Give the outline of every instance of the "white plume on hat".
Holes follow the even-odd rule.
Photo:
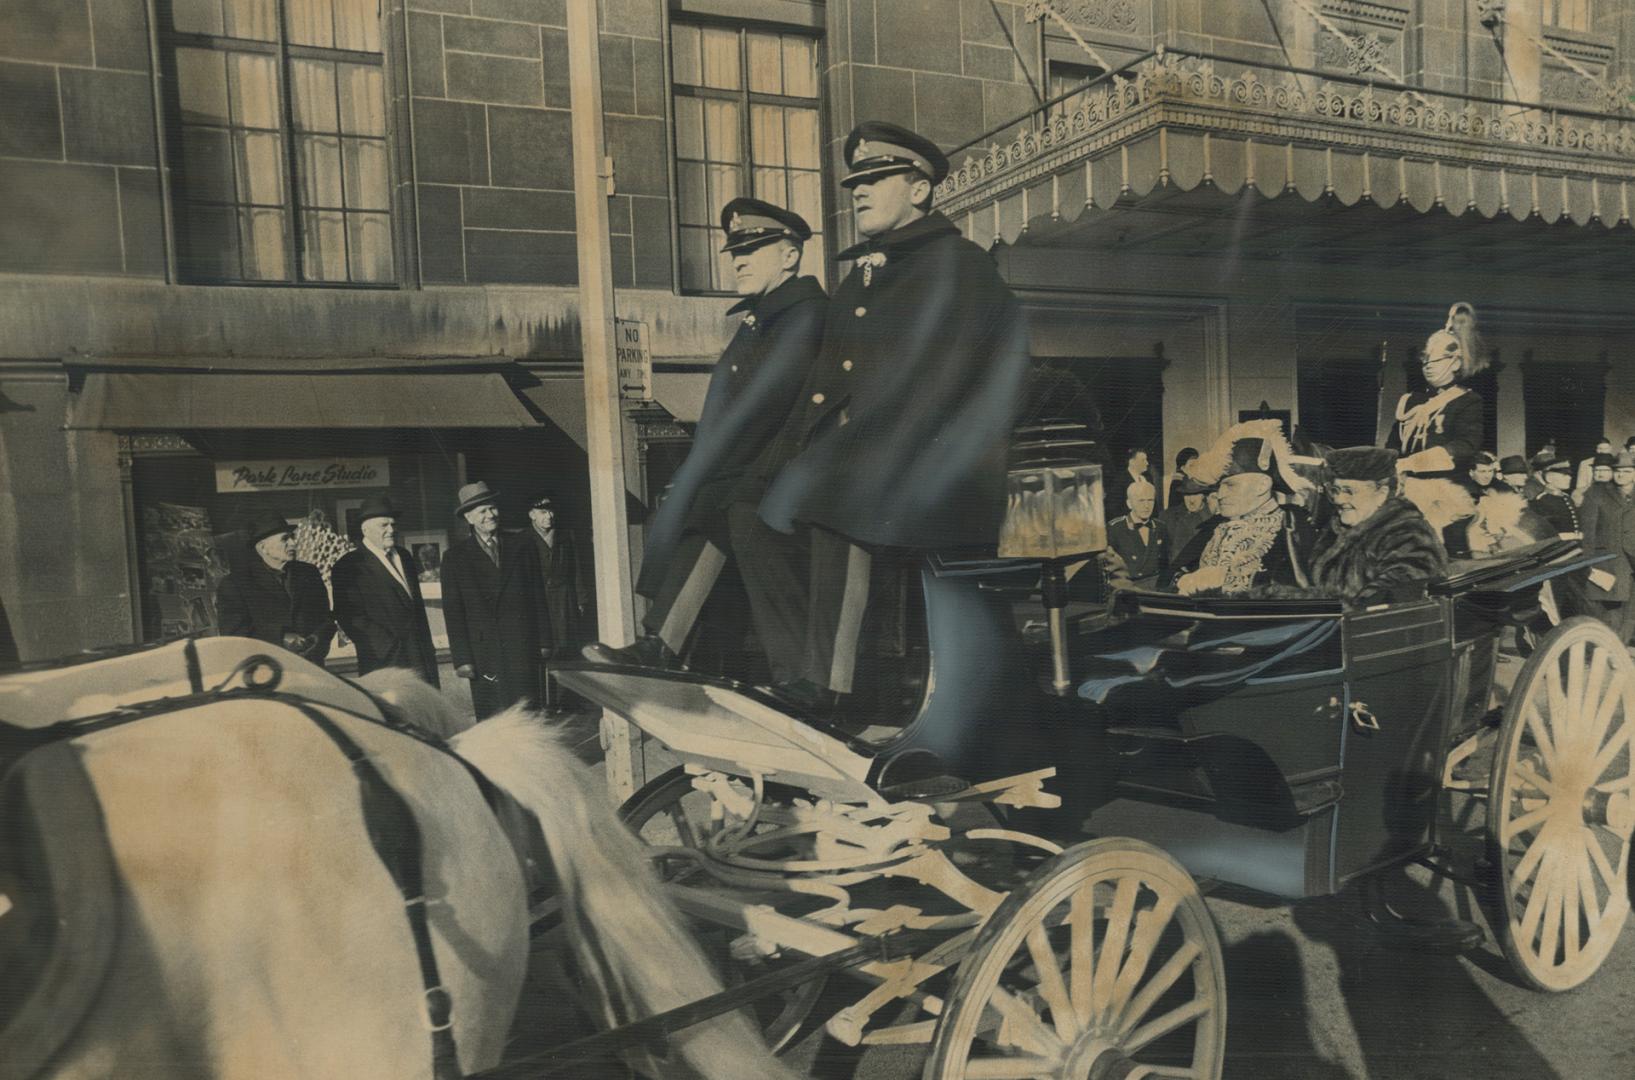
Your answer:
[[[1293,468],[1294,453],[1278,419],[1264,418],[1239,422],[1226,429],[1209,448],[1184,466],[1182,471],[1194,480],[1207,485],[1214,485],[1226,476],[1244,471],[1233,447],[1241,441],[1259,439],[1260,447],[1255,463],[1259,471],[1273,475],[1271,469],[1275,465],[1276,475],[1291,492],[1300,492],[1315,487],[1313,483],[1297,474]]]

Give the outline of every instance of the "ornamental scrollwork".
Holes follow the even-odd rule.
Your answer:
[[[1247,69],[1235,74],[1221,74],[1213,64],[1163,49],[1135,69],[1130,78],[1115,76],[1109,83],[1086,91],[1072,108],[1059,110],[1036,130],[1026,130],[1005,144],[974,151],[949,174],[938,191],[941,199],[949,199],[977,185],[1107,129],[1146,106],[1163,103],[1213,105],[1276,117],[1303,118],[1352,123],[1383,131],[1409,131],[1503,145],[1554,149],[1581,154],[1635,158],[1635,122],[1567,116],[1552,121],[1527,113],[1507,118],[1495,107],[1425,92],[1378,91],[1371,85],[1334,82],[1302,83],[1284,72],[1266,75]]]
[[[1134,34],[1139,28],[1138,12],[1132,0],[1028,0],[1024,7],[1026,21],[1035,22],[1050,16],[1052,9],[1060,17],[1075,24]]]

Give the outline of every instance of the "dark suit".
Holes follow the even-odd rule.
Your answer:
[[[1134,588],[1152,590],[1167,586],[1169,579],[1170,544],[1167,532],[1162,522],[1152,519],[1145,523],[1148,529],[1147,541],[1143,542],[1138,526],[1133,525],[1127,516],[1121,516],[1108,525],[1108,542],[1111,549],[1123,560]]]
[[[400,547],[395,549],[408,586],[408,593],[373,552],[362,547],[342,557],[332,569],[335,618],[356,645],[360,675],[391,666],[414,671],[432,686],[439,686],[437,659],[418,579],[418,568],[412,556]]]
[[[498,567],[474,535],[452,545],[442,564],[443,600],[453,666],[471,665],[476,674],[470,681],[477,718],[482,719],[521,701],[536,701],[540,698],[541,644],[550,642],[550,630],[544,612],[543,581],[532,541],[519,534],[499,535],[500,561]]]
[[[282,573],[275,571],[257,554],[241,569],[229,574],[219,583],[216,602],[219,629],[222,634],[251,637],[282,646],[285,633],[314,638],[312,646],[298,653],[306,659],[320,664],[328,653],[334,629],[327,590],[316,566],[294,560],[286,564]]]
[[[526,534],[531,540],[540,571],[544,610],[540,626],[542,638],[555,654],[585,641],[585,610],[589,603],[591,588],[573,534],[559,527],[554,530],[554,542],[548,545],[534,528],[527,529]]]

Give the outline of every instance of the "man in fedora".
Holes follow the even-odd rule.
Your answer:
[[[396,545],[396,509],[384,497],[368,500],[359,514],[363,545],[339,559],[331,571],[336,621],[356,645],[359,675],[391,666],[411,670],[434,687],[439,685],[437,658],[420,589],[418,569],[410,552]]]
[[[544,614],[543,582],[533,543],[526,537],[501,535],[497,493],[480,480],[459,488],[457,512],[470,527],[470,536],[452,545],[442,563],[443,604],[455,674],[469,682],[477,719],[485,718],[520,702],[540,699],[541,645],[549,643],[549,625]]]
[[[1006,507],[1006,456],[1030,362],[1025,318],[989,252],[962,237],[952,222],[932,208],[933,188],[947,176],[948,162],[934,142],[913,131],[880,121],[865,121],[850,133],[844,148],[849,171],[844,180],[861,241],[838,256],[854,265],[831,299],[822,345],[769,464],[780,467],[760,506],[761,517],[772,528],[809,544],[807,629],[796,681],[782,689],[795,703],[824,710],[852,690],[875,562],[893,566],[930,550],[995,547]],[[752,580],[751,570],[777,564],[739,551],[751,599],[779,586]]]
[[[722,208],[721,221],[740,299],[726,314],[743,317],[713,372],[693,444],[649,526],[636,591],[654,600],[643,620],[643,637],[624,650],[596,646],[593,655],[618,662],[675,668],[707,599],[742,538],[759,554],[756,570],[773,584],[750,595],[756,624],[771,659],[775,678],[796,679],[799,669],[785,658],[804,649],[804,564],[780,547],[762,542],[769,531],[755,511],[765,488],[765,469],[752,476],[754,465],[787,423],[821,340],[827,298],[816,278],[799,274],[804,243],[813,233],[800,215],[762,200],[739,197]]]
[[[327,591],[318,568],[295,559],[294,529],[278,516],[252,520],[245,532],[252,550],[242,567],[234,570],[219,583],[216,602],[219,631],[224,635],[251,637],[281,646],[314,663],[321,663],[328,652],[334,628]]]

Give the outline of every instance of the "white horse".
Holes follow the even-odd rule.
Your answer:
[[[0,1080],[281,1080],[287,1078],[410,1080],[434,1075],[421,972],[402,898],[366,829],[358,778],[344,753],[300,708],[286,702],[243,698],[202,702],[36,749],[20,759],[4,790],[25,798],[50,847],[53,820],[101,818],[111,856],[110,916],[81,939],[55,945],[104,957],[56,980],[44,998],[72,1002],[71,977],[87,980],[72,1029],[42,1031],[44,1016],[0,1010]],[[470,727],[443,698],[405,673],[384,673],[364,681],[425,730],[452,737],[452,750],[539,821],[563,902],[567,928],[594,983],[589,995],[625,1018],[646,1015],[705,997],[721,988],[674,910],[664,899],[638,843],[617,820],[599,783],[536,717],[519,708]],[[356,744],[410,808],[419,827],[429,927],[440,977],[452,1000],[452,1029],[462,1075],[499,1064],[529,958],[528,863],[461,760],[409,736],[326,704],[317,710]],[[728,1078],[789,1077],[742,1015],[729,1015],[672,1036],[671,1051],[699,1076]],[[0,820],[0,855],[16,831]]]

